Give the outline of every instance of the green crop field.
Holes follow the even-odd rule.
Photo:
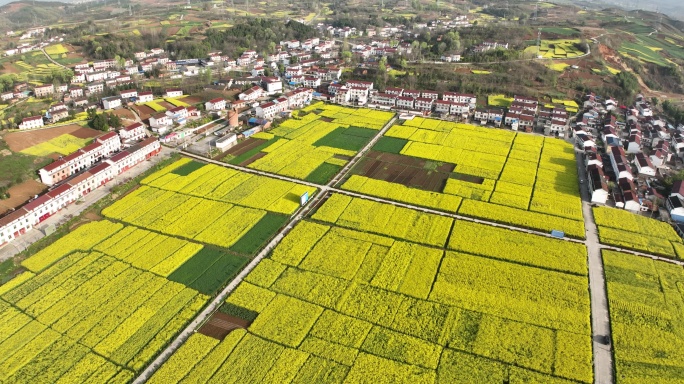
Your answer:
[[[492,106],[503,107],[510,107],[513,101],[513,97],[506,97],[503,95],[489,95],[487,101],[488,99],[488,105]]]
[[[528,55],[539,55],[544,58],[559,59],[566,59],[575,58],[583,55],[584,53],[575,45],[581,42],[579,39],[575,39],[567,40],[563,39],[559,40],[550,40],[542,39],[539,49],[536,45],[536,42],[531,42],[532,44],[525,49],[524,53]]]
[[[549,33],[564,36],[572,36],[579,35],[580,31],[574,28],[552,27],[545,27],[541,29],[543,33]]]

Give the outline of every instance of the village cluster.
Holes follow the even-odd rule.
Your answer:
[[[585,97],[583,113],[578,118],[573,130],[575,144],[583,153],[587,178],[585,187],[591,195],[591,202],[599,204],[610,204],[635,213],[639,212],[660,211],[667,214],[676,222],[684,222],[684,183],[675,181],[670,196],[662,196],[655,188],[657,181],[668,175],[674,164],[684,156],[684,138],[682,134],[683,126],[675,127],[662,117],[654,115],[650,104],[642,95],[638,95],[632,106],[621,106],[614,98],[602,98],[592,93]]]
[[[147,137],[143,124],[135,123],[116,132],[109,132],[98,137],[90,144],[69,155],[58,159],[39,170],[41,181],[50,187],[49,191],[0,218],[0,245],[11,241],[56,213],[68,205],[73,203],[127,171],[138,164],[158,154],[161,150],[160,141],[154,137]]]

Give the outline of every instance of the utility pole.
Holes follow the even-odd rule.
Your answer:
[[[663,27],[662,25],[663,15],[662,13],[659,13],[659,30],[662,31]]]
[[[540,54],[541,35],[542,28],[538,28],[537,48],[537,58],[539,58]]]

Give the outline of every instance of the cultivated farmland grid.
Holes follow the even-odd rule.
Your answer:
[[[135,383],[145,382],[183,343],[211,314],[243,280],[253,268],[276,247],[289,231],[298,223],[303,220],[314,207],[334,193],[367,200],[384,203],[413,210],[530,234],[551,238],[549,233],[469,217],[376,197],[332,187],[345,178],[356,163],[383,135],[394,123],[397,118],[393,118],[382,130],[378,132],[364,148],[336,175],[325,185],[316,184],[276,174],[211,160],[186,152],[182,153],[196,160],[254,174],[302,184],[320,189],[320,193],[316,195],[306,208],[298,211],[294,218],[224,290],[211,303],[208,308],[199,315],[159,357],[138,376]],[[613,383],[613,361],[610,342],[605,342],[611,338],[601,250],[612,250],[682,265],[684,263],[624,248],[600,244],[596,234],[596,227],[586,191],[582,190],[584,220],[587,233],[586,240],[565,238],[565,241],[584,245],[588,250],[589,275],[594,363],[594,377],[596,383]],[[578,168],[582,173],[581,158],[578,153]]]
[[[87,224],[21,263],[28,270],[0,289],[0,315],[15,317],[2,328],[28,326],[3,344],[10,348],[27,332],[47,326],[47,331],[25,348],[41,347],[42,339],[57,340],[45,356],[56,356],[74,339],[78,346],[59,368],[35,377],[78,381],[92,363],[102,361],[99,377],[154,383],[228,377],[238,380],[259,358],[285,350],[277,365],[286,365],[302,382],[312,382],[321,368],[339,379],[423,382],[462,382],[468,375],[489,373],[515,384],[531,380],[611,383],[640,357],[626,342],[624,310],[652,314],[615,293],[616,279],[624,274],[619,254],[681,268],[684,243],[659,222],[593,207],[575,178],[586,179],[580,152],[562,141],[419,118],[396,125],[396,115],[325,107],[255,139],[269,156],[257,165],[238,159],[223,163],[182,151],[184,158],[141,180],[139,187],[101,212],[106,219]],[[1,365],[0,379],[30,379],[47,360],[17,354]],[[247,329],[235,330],[222,342],[202,327],[218,311],[253,323]],[[338,321],[351,321],[367,333],[354,339],[337,339]],[[390,164],[402,162],[400,154],[428,160],[395,170]],[[291,164],[327,168],[311,179]],[[290,166],[284,172],[273,159],[293,149],[298,154],[283,161]],[[322,115],[321,130],[304,137],[296,124],[313,129]],[[259,351],[255,357],[241,360],[231,349]],[[563,203],[544,213],[554,189]],[[80,323],[73,321],[97,303],[104,304]],[[263,381],[285,380],[274,366]],[[615,235],[625,226],[634,234],[625,241]],[[435,172],[428,178],[413,177],[416,168]],[[557,239],[547,229],[565,229],[567,238]],[[313,198],[302,207],[298,200],[304,192]],[[435,189],[435,181],[446,183],[443,194]],[[483,137],[493,137],[491,146],[481,147]],[[224,358],[202,360],[209,351]],[[473,145],[474,150],[461,152],[459,145]],[[394,372],[388,377],[375,376],[386,369]],[[513,337],[489,344],[505,334]],[[425,190],[406,187],[425,184]],[[516,199],[502,201],[508,192]]]

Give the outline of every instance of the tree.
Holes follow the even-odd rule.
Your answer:
[[[622,88],[624,98],[631,98],[639,89],[639,84],[636,77],[631,73],[626,71],[622,71],[615,76],[615,80],[618,85]]]
[[[91,121],[91,125],[94,129],[102,131],[108,131],[109,129],[108,120],[105,114],[97,114],[93,120]]]
[[[658,103],[659,101],[657,97],[652,97],[651,100],[651,104],[652,102],[653,106],[658,106]]]
[[[108,114],[107,115],[107,123],[108,127],[119,128],[123,126],[122,121],[119,116],[116,115],[112,113]]]

